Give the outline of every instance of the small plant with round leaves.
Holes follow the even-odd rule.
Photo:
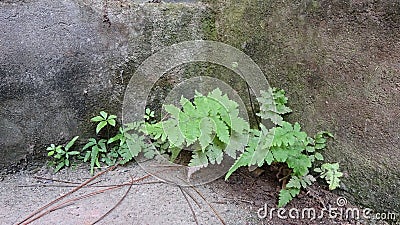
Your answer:
[[[137,151],[129,149],[128,144],[134,145],[130,143],[139,139],[127,132],[134,129],[138,129],[141,123],[137,123],[129,124],[124,126],[118,127],[118,131],[114,137],[110,137],[110,128],[116,129],[116,122],[117,116],[108,113],[104,111],[100,111],[100,115],[91,118],[91,121],[97,123],[96,130],[97,135],[100,136],[100,132],[107,127],[107,137],[98,139],[94,138],[90,138],[87,144],[81,150],[86,151],[85,155],[83,159],[84,162],[90,162],[90,173],[93,174],[95,168],[101,167],[101,164],[104,163],[109,166],[114,165],[118,162],[120,164],[124,164],[132,160],[138,153]]]
[[[116,120],[114,120],[118,117],[115,115],[109,114],[106,112],[101,110],[100,115],[99,115],[92,118],[91,119],[92,122],[96,122],[98,123],[96,129],[96,133],[98,134],[102,129],[108,125],[115,127],[116,123]]]

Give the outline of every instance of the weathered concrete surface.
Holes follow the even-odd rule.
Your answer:
[[[339,162],[346,175],[343,184],[343,188],[353,200],[371,207],[375,207],[379,211],[398,211],[400,207],[400,125],[399,121],[400,109],[400,3],[395,1],[264,1],[250,0],[252,1],[208,1],[215,7],[218,39],[242,49],[254,59],[263,70],[272,86],[280,87],[287,90],[294,113],[288,118],[292,121],[301,121],[305,129],[313,133],[322,129],[335,133],[335,139],[325,154],[329,160]]]
[[[146,57],[166,46],[186,40],[205,38],[201,23],[209,16],[205,6],[201,4],[135,4],[129,1],[109,1],[106,5],[103,1],[81,0],[34,0],[30,1],[0,1],[0,151],[2,155],[0,159],[0,168],[17,162],[30,155],[43,156],[45,146],[51,143],[62,143],[76,135],[86,137],[93,134],[93,127],[88,119],[103,109],[120,115],[123,93],[133,71]]]

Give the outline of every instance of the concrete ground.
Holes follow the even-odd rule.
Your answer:
[[[74,168],[66,168],[55,174],[46,166],[26,170],[6,175],[1,178],[0,187],[1,194],[0,199],[0,224],[38,224],[42,225],[51,224],[92,224],[99,221],[95,224],[211,224],[338,224],[387,224],[381,221],[375,221],[353,220],[341,218],[330,218],[326,216],[321,219],[286,219],[278,218],[276,214],[271,218],[258,218],[257,211],[262,207],[266,206],[270,209],[276,207],[278,191],[281,185],[274,179],[275,174],[267,169],[260,176],[256,176],[245,169],[240,170],[232,175],[229,180],[225,182],[222,178],[210,183],[194,188],[188,187],[182,188],[184,195],[178,186],[161,182],[155,178],[150,176],[136,183],[131,188],[128,193],[129,186],[125,185],[111,190],[112,185],[123,184],[148,175],[137,163],[132,163],[126,166],[121,166],[98,177],[89,184],[63,199],[53,204],[34,216],[43,215],[36,220],[32,221],[28,220],[22,223],[27,217],[43,206],[73,189],[80,184],[92,177],[86,165],[79,165]],[[323,207],[335,206],[337,200],[340,196],[326,190],[325,186],[313,185],[288,204],[287,209],[295,208],[300,209],[312,207],[321,211]],[[90,193],[94,194],[89,197],[73,200]],[[117,204],[119,205],[102,219],[102,217]],[[356,207],[349,204],[345,207]],[[124,200],[119,202],[126,193]]]
[[[3,206],[0,210],[1,224],[15,224],[20,222],[30,214],[52,200],[73,189],[73,187],[59,187],[63,186],[78,186],[76,185],[48,180],[38,179],[39,177],[59,180],[81,182],[90,177],[87,168],[65,169],[56,174],[44,167],[35,172],[22,172],[6,176],[1,183],[1,193],[0,202]],[[134,185],[120,205],[97,224],[196,224],[187,202],[180,189],[175,185],[163,183],[149,183],[151,184]],[[122,197],[129,187],[124,187],[108,191],[79,201],[47,214],[31,224],[91,224],[114,206]],[[228,195],[219,195],[207,185],[197,188],[207,200],[218,212],[227,224],[245,224],[256,219],[255,209],[251,204],[235,201],[233,197]],[[94,181],[96,185],[120,184],[131,181],[131,177],[138,178],[147,174],[138,166],[132,165],[127,167],[120,167],[101,176]],[[184,188],[197,201],[199,205],[193,201],[189,195],[187,196],[195,212],[199,224],[217,224],[221,223],[204,200],[191,188]],[[85,187],[68,197],[53,205],[54,206],[69,199],[102,189],[102,187]],[[158,181],[151,177],[138,183]],[[225,183],[220,180],[216,183]]]

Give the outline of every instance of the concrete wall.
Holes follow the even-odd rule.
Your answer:
[[[322,129],[335,133],[335,139],[325,155],[328,160],[340,163],[345,176],[342,188],[349,198],[369,207],[374,207],[380,212],[391,212],[400,209],[400,127],[399,117],[400,113],[400,3],[396,1],[316,1],[312,0],[294,1],[260,1],[254,0],[246,1],[209,1],[215,11],[218,36],[219,40],[239,48],[252,57],[265,73],[271,85],[286,89],[290,99],[290,105],[294,111],[288,118],[292,121],[300,121],[304,128],[313,134]]]
[[[0,168],[17,163],[32,156],[40,157],[44,155],[44,148],[51,143],[62,143],[79,134],[84,137],[93,136],[94,127],[88,120],[102,109],[120,116],[124,90],[135,68],[152,53],[172,44],[187,40],[206,38],[208,32],[203,32],[202,23],[209,16],[205,6],[201,4],[137,4],[130,1],[110,1],[106,4],[100,0],[34,0],[30,1],[0,1],[0,153]]]

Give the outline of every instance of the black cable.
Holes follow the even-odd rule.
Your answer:
[[[260,127],[260,122],[258,117],[256,113],[254,108],[254,104],[252,100],[250,87],[248,83],[246,82],[248,81],[245,81],[246,83],[247,90],[249,98],[250,104],[254,118],[255,118],[257,125],[258,128],[260,128],[259,125]],[[242,72],[237,66],[236,68],[241,76],[242,76],[242,78],[244,77]]]

